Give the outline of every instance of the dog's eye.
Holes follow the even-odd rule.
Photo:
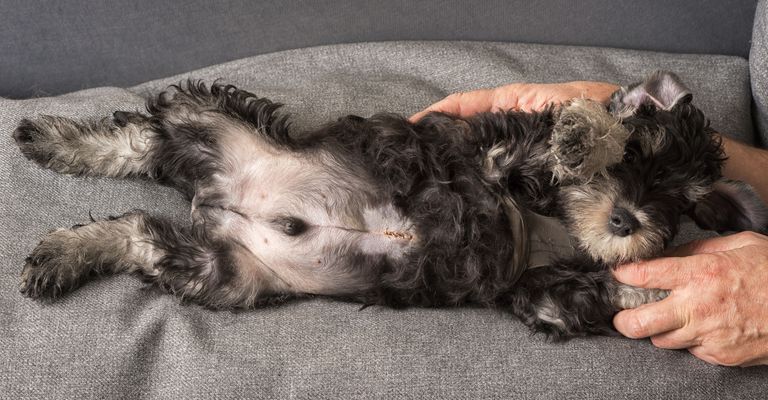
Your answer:
[[[294,217],[281,217],[283,218],[278,218],[275,222],[278,226],[286,235],[291,236],[295,236],[299,235],[303,233],[307,230],[307,224],[302,220],[298,218]]]
[[[626,149],[623,156],[623,162],[626,163],[633,163],[636,159],[637,157],[635,151],[631,149]]]

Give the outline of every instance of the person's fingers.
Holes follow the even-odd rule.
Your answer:
[[[687,349],[691,354],[700,359],[710,364],[717,365],[721,365],[710,352],[701,346],[694,346]]]
[[[761,358],[757,358],[750,361],[744,363],[739,366],[743,367],[748,367],[764,365],[768,365],[768,357],[765,357]]]
[[[691,354],[700,359],[711,364],[727,366],[747,366],[751,364],[749,360],[754,357],[749,356],[752,349],[742,347],[739,349],[730,349],[726,350],[711,346],[703,345],[689,347],[688,350]]]
[[[418,121],[426,115],[431,112],[444,112],[448,113],[455,114],[459,106],[458,105],[457,98],[451,95],[429,106],[425,109],[411,116],[409,120],[414,123]]]
[[[462,117],[468,117],[478,113],[491,111],[493,107],[494,95],[493,90],[489,89],[482,89],[469,92],[459,93],[455,93],[433,104],[422,111],[415,114],[408,119],[412,122],[416,122],[431,112],[442,112],[455,115]]]
[[[415,123],[422,119],[426,114],[430,112],[428,108],[411,115],[408,119],[411,123]]]
[[[768,240],[765,236],[752,232],[743,232],[741,233],[694,241],[672,248],[665,252],[666,255],[674,257],[682,257],[691,255],[726,251],[752,244],[756,244]]]
[[[681,328],[685,325],[685,319],[683,313],[683,309],[679,307],[675,299],[670,297],[655,303],[646,304],[634,309],[624,310],[618,313],[613,319],[614,327],[623,335],[630,338],[645,338]]]
[[[685,327],[673,330],[652,336],[651,339],[652,343],[657,347],[667,349],[686,349],[691,347],[701,345],[701,340],[697,336],[695,332],[690,329]]]
[[[618,281],[631,286],[646,288],[668,289],[673,289],[688,282],[692,273],[690,266],[698,261],[697,258],[705,256],[692,256],[690,257],[665,257],[626,264],[619,266],[612,271],[613,275]]]

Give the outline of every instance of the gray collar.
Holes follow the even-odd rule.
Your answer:
[[[556,259],[570,257],[576,255],[576,248],[575,243],[562,222],[557,218],[543,216],[520,208],[512,198],[505,196],[503,199],[515,243],[515,252],[511,261],[515,272],[515,282],[521,276],[524,270],[549,265]]]

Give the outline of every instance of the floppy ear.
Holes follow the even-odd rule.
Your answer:
[[[649,105],[662,110],[670,110],[673,106],[683,103],[689,103],[692,99],[692,94],[689,89],[685,86],[677,75],[668,71],[656,71],[642,82],[631,85],[627,87],[623,87],[614,93],[611,98],[610,109],[614,114],[624,116],[629,115],[639,108],[644,105]]]
[[[764,232],[768,226],[768,209],[759,196],[750,185],[740,181],[721,179],[713,185],[713,190],[698,201],[689,214],[700,228],[719,232],[730,231],[750,231]]]

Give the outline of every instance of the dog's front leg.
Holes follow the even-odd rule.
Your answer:
[[[559,110],[550,141],[551,166],[554,176],[562,183],[577,183],[588,181],[595,175],[605,172],[608,167],[622,161],[626,142],[629,137],[629,133],[623,126],[620,121],[610,114],[602,104],[583,99],[575,99]]]
[[[564,260],[551,265],[534,268],[525,271],[515,286],[509,305],[512,313],[516,315],[527,325],[536,331],[546,333],[551,339],[560,340],[588,334],[613,334],[612,318],[620,309],[613,303],[613,295],[616,286],[610,272],[605,268],[587,260]]]
[[[517,284],[512,296],[511,311],[527,325],[536,331],[544,332],[552,338],[558,340],[589,334],[615,334],[612,323],[613,316],[622,309],[633,308],[665,298],[669,292],[664,290],[636,288],[618,283],[612,276],[607,267],[590,261],[573,259],[561,261],[553,265],[534,268],[524,272]]]

